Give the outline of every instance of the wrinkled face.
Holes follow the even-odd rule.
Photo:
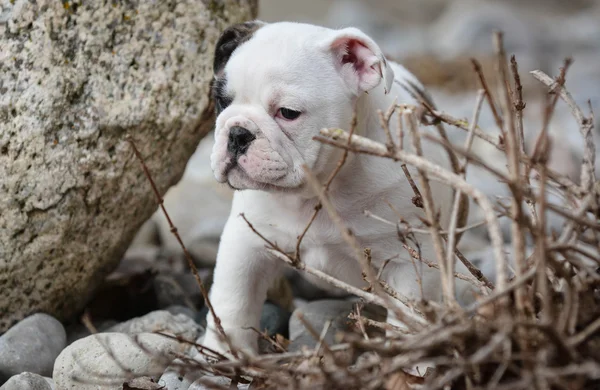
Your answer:
[[[292,23],[260,24],[255,22],[245,24],[233,31],[226,32],[219,42],[215,59],[215,78],[212,91],[218,114],[215,130],[215,143],[211,157],[211,165],[218,182],[226,182],[235,189],[259,189],[273,191],[288,191],[303,188],[304,174],[302,166],[306,165],[318,174],[331,165],[333,150],[312,139],[324,127],[348,128],[352,117],[353,103],[361,91],[360,85],[349,84],[344,74],[345,64],[357,58],[344,58],[353,55],[344,47],[341,52],[332,45],[336,39],[331,30],[315,26]],[[372,67],[368,60],[363,66]],[[381,70],[374,71],[381,77]]]

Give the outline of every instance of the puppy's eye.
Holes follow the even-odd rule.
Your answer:
[[[285,119],[290,120],[294,120],[298,118],[301,114],[301,112],[286,108],[282,107],[281,109],[280,107],[278,114]]]

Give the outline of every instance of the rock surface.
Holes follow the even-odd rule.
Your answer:
[[[270,337],[279,334],[287,338],[288,336],[288,325],[291,313],[277,305],[267,302],[263,306],[260,322],[260,326],[259,330],[262,332],[266,332]]]
[[[184,315],[192,319],[197,323],[200,324],[202,320],[202,319],[199,314],[199,312],[192,309],[191,308],[179,305],[173,305],[166,308],[165,309],[165,310],[174,315]]]
[[[45,381],[49,384],[51,390],[55,390],[56,388],[55,384],[53,379],[48,377],[44,377]]]
[[[0,332],[32,312],[40,310],[65,318],[80,310],[97,285],[116,265],[139,227],[156,209],[154,196],[125,138],[127,133],[133,136],[161,192],[178,181],[199,140],[211,129],[213,113],[208,97],[215,41],[228,25],[251,18],[256,11],[256,0],[219,0],[207,2],[191,0],[107,2],[0,0],[0,152],[0,313]]]
[[[132,377],[141,376],[159,377],[174,358],[175,353],[184,353],[188,346],[171,339],[152,333],[142,333],[134,336],[130,336],[122,333],[103,333],[90,336],[75,342],[65,349],[58,357],[55,363],[53,377],[57,387],[62,390],[96,390],[100,389],[104,390],[121,389],[124,382]],[[124,369],[130,372],[129,376]]]
[[[4,335],[0,336],[0,383],[6,381],[9,377],[26,372],[47,376],[51,375],[55,359],[66,346],[66,333],[62,324],[54,318],[46,314],[38,313],[24,319],[8,330]]]
[[[52,390],[52,387],[48,381],[40,375],[28,372],[25,372],[18,375],[13,376],[5,383],[0,388],[0,390]]]
[[[192,384],[196,380],[205,374],[201,371],[192,369],[190,372],[183,369],[184,364],[181,360],[177,359],[172,366],[168,367],[158,381],[159,384],[170,390],[187,390]]]
[[[141,317],[135,318],[107,329],[107,332],[125,333],[131,335],[161,331],[167,333],[192,341],[197,339],[202,331],[200,325],[196,324],[194,320],[183,314],[174,315],[165,310],[160,310],[149,313]]]
[[[203,298],[195,277],[191,272],[186,270],[186,273],[173,275],[165,274],[157,274],[154,280],[153,287],[157,300],[158,307],[162,309],[174,305],[179,305],[197,308],[203,306],[204,302]],[[198,270],[200,277],[207,289],[212,283],[212,270],[202,269]]]

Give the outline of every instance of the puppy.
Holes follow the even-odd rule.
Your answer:
[[[254,233],[240,216],[243,212],[256,230],[289,253],[294,251],[297,240],[313,213],[318,200],[307,184],[303,165],[307,165],[323,184],[336,166],[343,152],[313,140],[322,128],[338,128],[349,130],[355,108],[359,120],[354,133],[385,143],[385,135],[379,124],[377,109],[386,110],[393,102],[419,105],[418,99],[429,100],[421,84],[402,66],[387,60],[376,43],[357,28],[332,29],[306,24],[284,22],[270,24],[254,21],[229,27],[219,39],[214,60],[214,78],[212,90],[217,110],[214,147],[211,157],[211,165],[217,180],[235,189],[231,213],[221,238],[210,299],[234,347],[253,353],[257,352],[257,335],[251,328],[258,328],[262,305],[269,287],[285,265],[266,251],[264,241]],[[329,196],[347,227],[351,229],[362,246],[372,248],[372,265],[379,268],[386,259],[395,258],[384,269],[382,278],[400,293],[412,298],[421,299],[420,278],[425,299],[441,299],[439,272],[413,263],[399,241],[396,228],[366,216],[365,209],[390,221],[398,221],[398,213],[413,226],[419,226],[425,214],[411,202],[414,194],[399,164],[389,159],[351,153],[330,187]],[[321,211],[301,243],[300,254],[303,262],[359,288],[365,286],[359,263],[326,212]],[[446,220],[452,202],[453,190],[431,181],[442,222]],[[213,317],[209,313],[203,345],[223,353],[228,353],[228,347],[220,340]],[[425,156],[439,165],[449,167],[449,158],[444,149],[424,142]],[[424,257],[436,260],[428,235],[416,234]],[[412,145],[408,134],[404,145]]]

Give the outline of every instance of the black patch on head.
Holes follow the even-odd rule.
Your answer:
[[[223,74],[213,79],[211,83],[211,95],[215,103],[215,109],[217,117],[225,108],[230,105],[233,100],[232,96],[228,95],[226,90],[227,80],[226,75]]]
[[[236,48],[251,38],[254,32],[264,25],[264,22],[256,21],[247,22],[236,24],[229,27],[223,32],[218,41],[216,46],[213,67],[214,74],[219,75],[223,70],[227,62]]]

